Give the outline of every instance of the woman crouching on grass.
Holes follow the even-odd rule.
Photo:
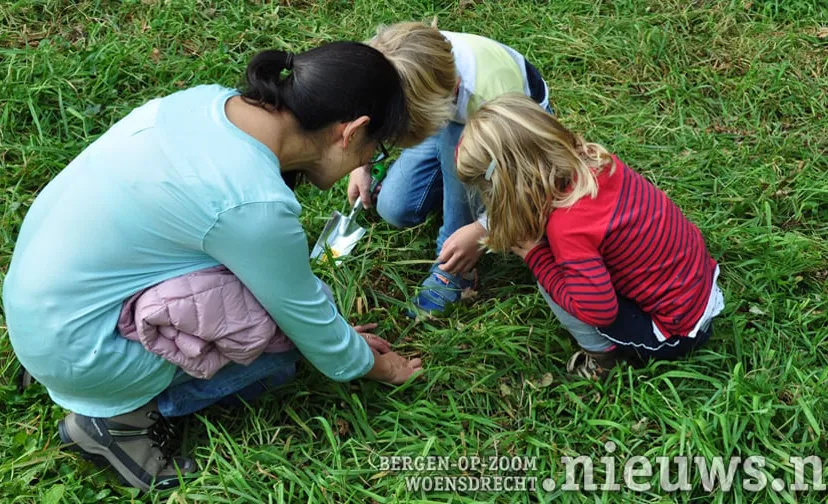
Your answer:
[[[267,50],[250,61],[244,93],[216,85],[200,86],[153,100],[133,111],[88,147],[43,189],[25,217],[3,288],[3,301],[11,343],[21,363],[47,390],[56,403],[72,412],[59,424],[60,437],[90,458],[104,459],[131,485],[143,490],[172,488],[179,484],[179,473],[195,472],[194,461],[170,454],[171,432],[164,417],[184,415],[238,394],[248,398],[293,377],[300,354],[331,379],[344,382],[362,377],[397,384],[407,381],[422,366],[419,359],[409,360],[391,351],[386,341],[358,332],[345,321],[310,268],[308,242],[299,221],[300,207],[291,186],[297,172],[324,191],[406,133],[409,121],[400,77],[390,62],[377,50],[356,42],[336,42],[297,55]],[[209,380],[193,379],[167,360],[117,333],[116,326],[124,302],[143,288],[222,264],[245,285],[294,345],[293,351],[263,354],[249,365],[229,364]]]
[[[723,296],[717,285],[718,265],[707,251],[701,233],[665,194],[598,144],[585,143],[534,102],[521,95],[505,95],[489,102],[469,120],[456,153],[459,180],[480,191],[489,219],[488,247],[495,251],[511,251],[523,258],[537,279],[543,295],[558,320],[571,333],[581,349],[568,361],[567,370],[585,377],[603,377],[620,361],[638,362],[648,359],[671,359],[683,356],[710,339],[713,319],[723,310]]]

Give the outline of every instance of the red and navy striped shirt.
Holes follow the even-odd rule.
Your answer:
[[[598,327],[608,326],[615,320],[618,310],[617,293],[635,302],[648,314],[665,337],[688,335],[703,315],[711,292],[717,262],[707,252],[701,232],[664,193],[613,156],[616,168],[614,174],[608,166],[597,177],[599,189],[596,199],[586,195],[570,207],[553,209],[547,223],[546,236],[548,243],[533,248],[524,259],[541,285],[558,305],[583,322]]]

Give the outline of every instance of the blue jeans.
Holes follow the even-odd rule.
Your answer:
[[[157,397],[158,410],[165,417],[183,416],[188,415],[212,405],[220,405],[231,406],[241,404],[240,399],[250,402],[274,387],[291,382],[295,378],[297,362],[302,358],[299,350],[294,350],[282,353],[264,353],[248,366],[233,363],[225,366],[210,379],[197,379],[178,369],[170,386]]]
[[[443,213],[443,222],[438,235],[436,248],[438,256],[445,240],[460,228],[473,222],[476,217],[468,198],[468,192],[464,185],[457,179],[454,161],[454,153],[464,126],[451,121],[446,127],[417,146],[404,150],[398,159],[389,169],[378,197],[377,211],[382,218],[393,226],[400,228],[410,227],[422,223],[430,212],[441,208]]]
[[[438,234],[436,250],[438,256],[445,241],[460,228],[475,221],[483,211],[479,198],[471,193],[457,178],[454,154],[465,125],[450,121],[445,128],[415,147],[404,150],[398,159],[389,169],[378,197],[377,212],[388,223],[401,229],[421,224],[429,213],[442,207],[443,221]],[[546,98],[540,106],[550,113],[554,114]]]
[[[596,353],[605,351],[614,345],[612,341],[600,332],[597,328],[583,322],[570,314],[560,306],[554,302],[550,296],[543,287],[538,284],[539,289],[543,297],[560,323],[572,336],[580,347],[587,351]]]
[[[246,366],[234,363],[229,364],[222,368],[210,380],[197,379],[178,368],[170,385],[156,398],[159,412],[166,417],[182,416],[191,414],[212,405],[223,405],[232,406],[240,404],[240,399],[249,402],[271,389],[290,382],[295,378],[297,363],[303,356],[296,348],[288,352],[278,353],[264,353],[250,364]],[[333,293],[328,285],[322,282],[322,289],[330,300],[334,301]]]

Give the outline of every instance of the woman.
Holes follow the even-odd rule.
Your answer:
[[[243,93],[218,86],[200,86],[151,101],[130,113],[73,160],[38,196],[23,223],[3,289],[3,300],[11,343],[21,363],[48,391],[54,401],[72,412],[59,425],[61,437],[89,456],[107,460],[130,485],[143,489],[176,487],[179,473],[194,472],[194,461],[171,457],[168,444],[172,435],[164,417],[187,413],[234,395],[292,376],[299,353],[324,374],[340,382],[362,377],[401,384],[421,368],[420,359],[408,360],[395,353],[380,338],[359,334],[340,316],[322,284],[310,271],[307,240],[298,218],[301,208],[290,188],[298,172],[323,190],[371,159],[384,143],[394,143],[409,126],[400,77],[382,53],[357,42],[336,42],[297,55],[271,50],[257,55],[247,67],[247,87]],[[116,333],[116,323],[123,303],[133,294],[162,281],[223,264],[249,289],[299,351],[263,355],[250,366],[229,365],[209,380],[188,380],[168,361]]]

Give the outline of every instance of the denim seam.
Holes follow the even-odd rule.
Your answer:
[[[422,192],[416,207],[416,212],[418,215],[421,214],[424,206],[425,200],[430,193],[435,184],[438,174],[441,178],[442,172],[440,167],[431,174],[425,189]]]

